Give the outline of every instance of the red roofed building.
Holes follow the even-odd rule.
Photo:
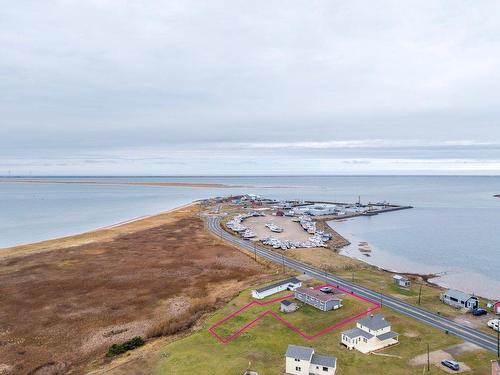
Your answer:
[[[496,302],[493,306],[493,312],[496,314],[500,314],[500,301]]]

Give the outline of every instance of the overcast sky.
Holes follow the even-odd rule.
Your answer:
[[[135,174],[173,175],[228,174],[367,174],[500,174],[500,1],[488,1],[262,1],[170,1],[0,0],[0,174]]]

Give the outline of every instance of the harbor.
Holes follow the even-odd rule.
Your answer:
[[[381,213],[412,208],[411,206],[401,206],[384,202],[362,204],[360,198],[354,203],[319,201],[275,200],[252,194],[222,198],[215,198],[219,203],[234,207],[232,214],[225,223],[225,227],[228,231],[236,233],[244,239],[260,242],[264,245],[277,249],[285,250],[303,248],[334,248],[330,242],[334,237],[342,237],[325,224],[328,220],[337,220],[350,218],[358,216],[374,216]],[[344,238],[344,245],[350,244]]]

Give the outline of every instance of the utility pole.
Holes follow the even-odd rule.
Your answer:
[[[383,305],[383,292],[382,294],[383,287],[383,283],[381,283],[380,288],[380,305],[381,309]]]
[[[419,292],[418,301],[418,305],[422,304],[421,303],[421,298],[422,288],[422,284],[420,284]]]
[[[284,256],[285,255],[281,254],[282,258],[282,272],[285,273],[285,267]]]
[[[498,320],[497,331],[497,358],[500,359],[500,319]]]
[[[254,251],[255,262],[256,260],[257,262],[257,258],[256,245],[255,240],[253,243]]]
[[[431,371],[430,370],[430,347],[428,343],[427,345],[427,372]]]

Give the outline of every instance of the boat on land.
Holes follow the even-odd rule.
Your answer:
[[[278,226],[273,223],[269,222],[271,223],[266,223],[265,226],[271,230],[273,232],[277,233],[281,233],[285,230],[284,229]]]

